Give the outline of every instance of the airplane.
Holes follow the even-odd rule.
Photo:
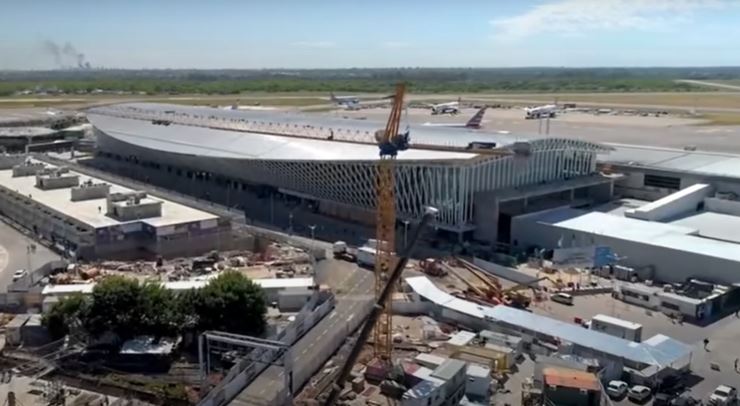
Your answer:
[[[525,119],[553,118],[556,117],[558,107],[554,104],[549,104],[547,105],[538,106],[527,108],[525,108]]]
[[[459,101],[454,102],[442,103],[441,104],[431,105],[431,115],[444,114],[455,114],[459,113]]]
[[[459,128],[478,129],[482,128],[482,119],[488,107],[489,106],[485,106],[480,109],[465,123],[424,123],[423,126],[439,127],[454,128]]]
[[[353,96],[336,96],[332,91],[330,94],[330,100],[338,105],[342,106],[359,105],[360,101],[359,97]]]

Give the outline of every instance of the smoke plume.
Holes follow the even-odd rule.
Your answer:
[[[80,52],[69,42],[62,45],[50,40],[45,40],[42,45],[44,52],[52,56],[57,67],[62,68],[66,68],[91,69],[91,64],[86,59],[84,53]]]

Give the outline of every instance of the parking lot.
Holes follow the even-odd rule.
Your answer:
[[[603,314],[642,324],[643,328],[643,340],[659,333],[670,336],[694,347],[691,365],[692,373],[689,380],[691,394],[698,399],[707,400],[710,393],[720,384],[740,387],[740,374],[734,370],[734,361],[740,357],[740,318],[731,315],[703,327],[687,323],[679,324],[661,313],[655,312],[614,299],[608,294],[575,297],[574,306],[563,305],[548,300],[530,308],[535,313],[546,315],[564,321],[573,322],[576,317],[586,320],[598,314]],[[626,398],[614,404],[627,405],[634,404]],[[706,351],[702,345],[705,338],[710,340]],[[652,404],[652,399],[645,404]]]

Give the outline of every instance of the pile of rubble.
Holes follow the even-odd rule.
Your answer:
[[[220,252],[213,251],[202,257],[183,257],[166,260],[159,258],[154,261],[102,261],[87,263],[70,264],[66,269],[49,276],[48,283],[55,284],[73,284],[94,282],[106,276],[119,275],[142,280],[177,281],[190,279],[226,270],[234,270],[243,272],[248,276],[256,278],[272,277],[283,278],[291,278],[297,275],[311,274],[311,257],[306,251],[291,246],[271,243],[257,253],[243,250]]]

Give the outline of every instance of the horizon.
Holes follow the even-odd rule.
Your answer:
[[[740,66],[740,42],[726,40],[740,36],[740,2],[729,0],[599,0],[541,0],[524,3],[472,0],[462,5],[413,0],[398,4],[383,0],[369,4],[327,0],[311,3],[289,0],[275,4],[220,0],[203,4],[191,1],[163,1],[150,4],[143,0],[115,3],[74,0],[61,3],[49,0],[29,2],[11,1],[3,9],[5,20],[0,26],[0,71],[45,71],[71,67],[130,70],[275,70],[445,68],[654,68],[727,67]]]

